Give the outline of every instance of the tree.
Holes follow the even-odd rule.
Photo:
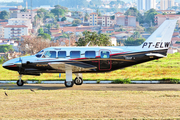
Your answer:
[[[131,37],[136,38],[134,39],[139,38],[140,38],[140,33],[136,31],[136,33],[135,31]]]
[[[49,34],[45,33],[41,33],[37,35],[41,37],[44,39],[46,39],[51,40],[51,36]]]
[[[109,36],[108,36],[105,34],[97,34],[96,32],[84,31],[83,34],[84,37],[80,37],[78,41],[77,43],[76,41],[77,46],[85,46],[91,41],[90,45],[93,46],[97,45],[100,46],[110,46],[111,45],[109,39],[110,39]]]
[[[52,26],[52,24],[47,24],[44,26],[48,29],[48,33],[50,33],[50,30]]]
[[[59,46],[60,44],[60,42],[58,41],[54,42],[53,40],[53,42],[42,38],[43,37],[32,37],[30,38],[26,38],[22,41],[19,43],[21,44],[20,49],[21,51],[27,54],[31,54],[32,55],[45,48],[53,46]]]
[[[50,18],[55,19],[55,17],[53,13],[48,13],[44,16],[44,20],[48,18]]]
[[[167,15],[167,13],[163,13],[162,15]]]
[[[21,9],[20,12],[27,12],[27,9],[25,8],[23,9]]]
[[[101,13],[98,8],[96,11],[96,14],[97,12],[98,16],[101,16]]]
[[[125,46],[137,46],[142,44],[145,40],[146,39],[142,38],[136,39],[136,40],[131,37],[130,37],[126,40],[125,41]]]
[[[125,12],[124,16],[125,15],[129,16],[127,15],[134,16],[136,17],[136,21],[140,22],[138,23],[143,23],[143,17],[141,13],[140,15],[140,13],[136,8],[132,7],[131,7]]]
[[[37,11],[37,16],[42,19],[45,17],[43,16],[46,16],[48,12],[46,9],[42,8]]]
[[[79,19],[75,19],[75,21],[74,19],[72,23],[74,27],[75,26],[76,26],[81,23],[81,20]]]
[[[56,18],[57,20],[60,16],[64,16],[65,14],[68,10],[66,7],[63,7],[59,5],[55,5],[55,8],[51,10],[51,13],[55,14],[53,15],[57,17]]]
[[[60,25],[58,23],[56,26],[56,29],[59,29],[60,27]]]
[[[158,13],[157,12],[155,9],[151,9],[149,10],[148,11],[144,13],[144,19],[145,21],[144,22],[151,24],[151,23],[155,24],[154,21],[155,15],[160,14]]]
[[[11,50],[13,50],[13,49],[12,45],[0,45],[0,52],[6,53],[7,52]]]
[[[66,17],[64,17],[60,20],[62,21],[66,21]]]
[[[177,15],[180,15],[180,12],[178,12]]]
[[[115,19],[115,15],[111,16],[111,19],[114,20]]]
[[[126,31],[125,29],[121,28],[115,32]]]
[[[0,19],[8,19],[9,17],[9,12],[8,12],[4,10],[2,11],[1,11],[0,15]]]
[[[44,31],[42,27],[38,29],[38,33],[41,34],[45,33],[44,32]]]
[[[85,17],[85,21],[88,21],[89,15],[86,11]]]

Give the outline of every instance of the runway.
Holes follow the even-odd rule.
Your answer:
[[[39,90],[79,90],[96,91],[180,91],[180,84],[84,84],[80,86],[74,85],[74,86],[70,88],[66,88],[63,84],[25,84],[24,86],[20,87],[14,84],[0,84],[0,89],[9,90],[26,90],[30,89]]]

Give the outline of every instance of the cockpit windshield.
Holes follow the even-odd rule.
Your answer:
[[[41,57],[44,52],[44,50],[42,50],[38,52],[35,56],[39,58]]]
[[[43,58],[56,58],[56,51],[45,51],[45,54],[44,52]]]

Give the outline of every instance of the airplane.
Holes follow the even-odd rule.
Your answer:
[[[24,86],[24,81],[21,79],[22,75],[30,75],[39,76],[43,73],[66,73],[66,79],[64,83],[66,87],[73,87],[74,84],[79,85],[83,85],[83,80],[82,73],[100,73],[109,72],[138,64],[162,58],[167,56],[167,51],[170,46],[173,33],[176,26],[177,20],[165,20],[148,39],[139,46],[116,46],[102,47],[98,46],[94,47],[87,47],[89,46],[83,47],[52,47],[46,48],[42,50],[36,54],[31,56],[26,56],[13,59],[6,62],[2,65],[5,69],[19,72],[19,79],[17,82],[17,86]],[[76,76],[75,80],[72,80],[72,74],[75,74]]]

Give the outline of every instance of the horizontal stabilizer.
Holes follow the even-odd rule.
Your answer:
[[[167,57],[163,55],[158,53],[149,53],[147,54],[146,55],[146,56],[150,56],[161,57]]]

